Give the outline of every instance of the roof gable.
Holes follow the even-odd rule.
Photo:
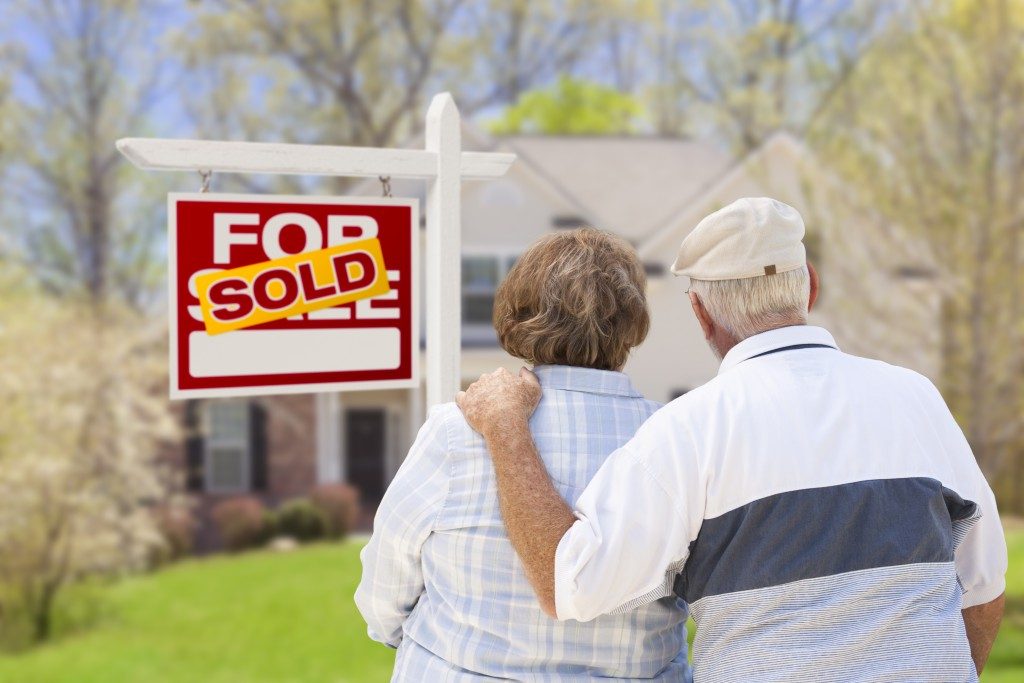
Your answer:
[[[610,230],[637,243],[641,242],[669,216],[674,208],[727,168],[730,158],[728,154],[708,142],[658,137],[587,136],[509,136],[496,139],[534,168],[537,173],[561,193],[586,210],[599,228]]]

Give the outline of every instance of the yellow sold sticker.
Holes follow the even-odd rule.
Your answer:
[[[212,335],[253,326],[272,321],[381,295],[390,291],[379,239],[371,238],[232,269],[200,275],[195,279],[199,301],[207,333]]]

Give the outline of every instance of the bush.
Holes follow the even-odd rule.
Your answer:
[[[314,489],[310,499],[323,515],[326,522],[326,536],[333,539],[342,539],[350,533],[355,526],[359,511],[359,498],[358,491],[352,486],[342,483],[321,485]]]
[[[153,562],[158,565],[174,561],[191,554],[194,546],[194,533],[196,529],[196,522],[189,508],[181,505],[167,505],[156,508],[153,513],[156,525],[164,542],[163,546],[153,555]]]
[[[243,496],[225,500],[214,507],[212,514],[214,522],[226,547],[230,550],[237,551],[258,546],[266,542],[270,535],[265,507],[259,499],[249,496]]]
[[[290,536],[301,542],[305,542],[325,537],[328,525],[325,516],[317,506],[310,500],[306,498],[297,498],[285,502],[276,510],[275,519],[276,534]]]

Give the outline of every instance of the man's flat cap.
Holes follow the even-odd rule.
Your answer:
[[[802,239],[806,230],[801,216],[792,206],[770,198],[742,198],[704,218],[683,241],[671,270],[674,274],[702,280],[721,280],[749,278],[794,270],[806,264],[806,254]]]

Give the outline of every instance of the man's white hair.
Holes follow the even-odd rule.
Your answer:
[[[715,323],[723,327],[737,342],[759,333],[783,326],[806,323],[810,288],[809,270],[805,267],[777,274],[748,278],[712,281],[691,279],[690,290],[696,294]]]

